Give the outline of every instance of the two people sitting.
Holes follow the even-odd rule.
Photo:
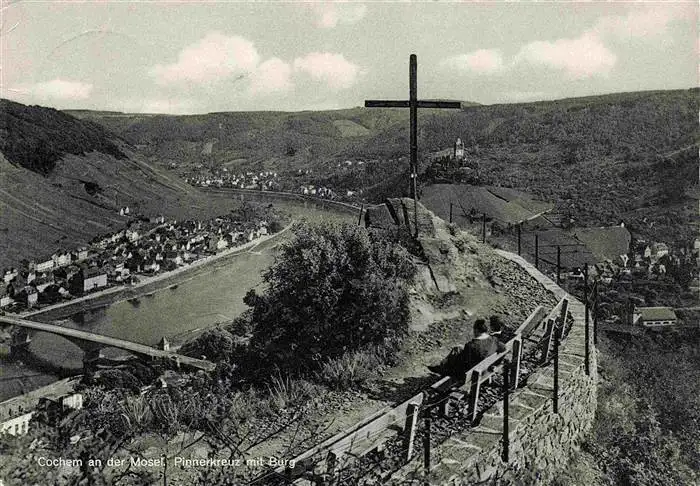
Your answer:
[[[485,319],[477,319],[474,323],[474,338],[467,342],[464,347],[455,347],[451,351],[438,365],[428,366],[429,371],[445,376],[451,376],[460,379],[464,379],[465,373],[487,357],[495,353],[501,352],[505,350],[503,337],[505,332],[507,334],[502,322],[498,316],[492,316],[490,320],[492,327],[492,334],[490,334]]]

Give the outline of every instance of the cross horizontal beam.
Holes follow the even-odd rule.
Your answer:
[[[423,100],[418,100],[415,105],[419,108],[436,108],[459,109],[463,108],[460,101]],[[410,108],[410,100],[365,100],[365,107],[374,108],[378,107],[391,108]]]

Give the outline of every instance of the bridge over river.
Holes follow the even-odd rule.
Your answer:
[[[181,366],[210,371],[214,370],[215,364],[209,361],[182,355],[168,349],[160,349],[142,344],[89,332],[64,327],[52,324],[38,322],[7,316],[0,316],[0,323],[19,327],[23,331],[15,334],[12,344],[13,349],[27,345],[30,341],[30,330],[45,332],[64,337],[79,346],[85,353],[83,361],[85,367],[99,360],[101,348],[110,347],[121,349],[129,352],[141,358],[168,361],[179,367]]]

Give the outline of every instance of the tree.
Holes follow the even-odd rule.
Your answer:
[[[259,355],[261,363],[301,370],[318,367],[322,362],[369,343],[382,344],[388,341],[396,342],[406,333],[408,320],[406,284],[415,271],[407,251],[380,233],[350,224],[339,226],[328,224],[312,225],[304,223],[296,226],[294,238],[282,246],[277,262],[262,276],[268,288],[262,296],[251,290],[244,300],[251,309],[251,319],[255,326],[251,342],[253,352]]]
[[[208,360],[218,361],[223,360],[230,356],[235,347],[235,343],[234,336],[226,330],[217,327],[206,331],[195,339],[184,344],[180,350],[182,354],[198,358],[205,356]]]

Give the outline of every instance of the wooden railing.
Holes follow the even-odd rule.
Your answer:
[[[568,310],[568,299],[562,299],[546,316],[543,308],[539,305],[517,329],[514,337],[506,343],[504,351],[488,357],[466,372],[463,380],[448,376],[439,380],[425,390],[394,407],[386,407],[378,412],[299,455],[292,460],[293,468],[281,466],[249,484],[262,484],[265,478],[272,476],[283,477],[286,482],[295,482],[303,479],[322,482],[352,460],[359,458],[372,451],[380,450],[387,441],[399,435],[403,436],[403,451],[406,460],[411,459],[420,412],[437,407],[442,415],[449,415],[451,403],[466,401],[466,410],[473,423],[477,417],[481,386],[497,373],[505,372],[509,375],[504,381],[506,385],[510,382],[516,389],[519,384],[524,340],[529,339],[535,331],[544,325],[544,333],[537,342],[547,347],[543,349],[543,361],[550,359],[551,343],[560,340]]]

